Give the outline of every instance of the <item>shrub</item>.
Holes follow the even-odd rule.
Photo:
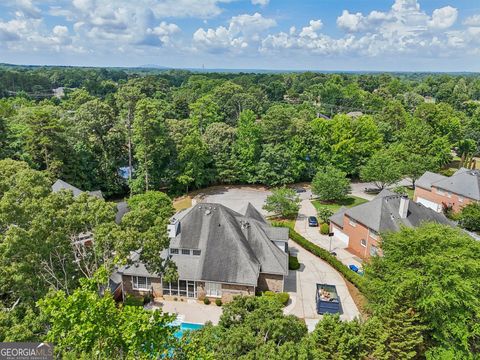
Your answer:
[[[205,305],[209,305],[211,302],[209,298],[205,298],[203,301]]]
[[[300,199],[295,190],[283,187],[283,188],[272,189],[272,194],[267,197],[266,203],[262,208],[278,216],[285,218],[294,218],[296,217],[300,207]]]
[[[330,208],[326,207],[320,207],[317,211],[318,217],[320,218],[321,222],[326,223],[330,220],[329,219],[334,213]]]
[[[178,301],[178,298],[176,297],[173,298],[174,301]]]
[[[288,293],[284,292],[277,294],[277,297],[281,303],[285,306],[287,305],[290,297]]]
[[[301,235],[295,231],[292,227],[278,222],[272,222],[273,226],[285,227],[289,227],[289,235],[290,239],[298,244],[308,251],[325,261],[334,268],[342,274],[346,280],[347,280],[355,286],[362,292],[364,288],[364,279],[359,275],[351,270],[334,256],[324,249],[314,244],[306,239]]]
[[[289,255],[289,270],[298,270],[300,268],[300,264],[297,257]]]
[[[329,232],[329,225],[326,223],[322,223],[320,227],[320,233],[324,235],[327,235]]]
[[[216,299],[215,302],[216,305],[218,306],[222,306],[222,300],[220,299]]]
[[[262,294],[265,296],[275,296],[275,293],[272,291],[266,291]]]
[[[471,203],[463,207],[459,216],[459,224],[464,228],[470,231],[474,231],[476,232],[480,231],[480,203]]]
[[[141,297],[136,297],[132,295],[127,295],[124,302],[124,305],[131,306],[143,306],[144,304],[144,299]]]
[[[143,304],[145,305],[150,303],[153,299],[152,295],[150,294],[148,294],[144,296],[143,299]]]

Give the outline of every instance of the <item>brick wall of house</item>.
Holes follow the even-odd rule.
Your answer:
[[[137,290],[133,288],[132,276],[126,275],[122,275],[123,289],[125,295],[131,295],[139,297],[143,297],[149,293],[149,291]],[[150,278],[152,291],[154,297],[159,297],[162,295],[162,291],[161,278]]]
[[[442,202],[448,205],[452,205],[452,209],[456,212],[460,211],[462,207],[474,201],[474,200],[460,196],[454,193],[450,193],[442,190],[445,194],[438,193],[438,189],[434,187],[430,190],[422,188],[417,186],[414,193],[414,201],[417,201],[418,197],[420,197],[438,204],[442,207]]]
[[[359,257],[363,259],[367,259],[370,258],[370,251],[372,245],[379,247],[380,237],[376,240],[369,236],[369,231],[367,227],[362,224],[357,222],[355,227],[350,224],[348,216],[344,215],[344,225],[343,230],[349,237],[349,244],[347,250]],[[361,240],[363,239],[367,240],[367,247],[361,246]]]
[[[261,273],[259,276],[258,283],[257,287],[258,291],[264,291],[283,292],[284,284],[284,279],[282,275],[274,274],[269,274]]]
[[[233,297],[241,295],[249,296],[251,295],[255,295],[255,291],[254,287],[242,285],[226,284],[222,284],[221,289],[221,295],[222,293],[221,299],[223,303],[226,303],[233,300]],[[203,301],[207,297],[212,301],[214,301],[218,298],[214,297],[206,296],[205,283],[203,282],[197,282],[197,296],[198,300]]]
[[[250,286],[240,285],[226,284],[222,284],[222,295],[221,299],[223,303],[226,303],[232,301],[235,296],[239,296],[242,295],[247,296],[251,296],[255,295],[255,291],[254,287]]]

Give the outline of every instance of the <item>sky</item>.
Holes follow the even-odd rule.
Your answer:
[[[196,68],[357,71],[480,71],[480,0],[242,0],[0,0],[0,62],[18,64],[134,67],[148,65],[182,68]]]

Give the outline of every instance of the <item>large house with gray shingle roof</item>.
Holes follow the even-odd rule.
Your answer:
[[[471,202],[480,201],[480,170],[472,170],[464,168],[460,168],[450,177],[430,172],[426,172],[417,180],[415,189],[414,200],[440,213],[445,207],[451,207],[453,211],[458,212],[464,206]]]
[[[284,287],[284,278],[288,273],[288,228],[276,228],[269,225],[264,218],[250,203],[243,213],[236,212],[222,205],[213,203],[200,203],[175,215],[167,229],[170,239],[170,247],[160,256],[169,257],[177,266],[178,280],[171,283],[162,281],[161,274],[151,274],[142,263],[138,262],[138,253],[132,264],[119,269],[125,294],[142,295],[150,293],[155,297],[181,297],[197,299],[210,298],[220,298],[225,302],[237,295],[253,295],[258,291],[267,291],[282,292]]]
[[[436,212],[428,208],[421,204],[411,201],[405,196],[394,193],[388,190],[384,190],[371,201],[348,209],[342,208],[330,218],[330,230],[336,238],[344,242],[349,251],[361,258],[366,259],[380,252],[380,234],[385,232],[398,231],[403,227],[416,227],[428,221],[444,224],[451,224],[449,220],[441,213]]]

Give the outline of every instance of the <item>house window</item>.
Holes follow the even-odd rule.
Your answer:
[[[182,249],[181,251],[182,255],[190,255],[190,249]]]
[[[442,196],[446,194],[445,193],[443,190],[437,188],[436,190],[437,194],[442,195]]]
[[[175,248],[171,248],[170,250],[170,254],[173,255],[179,254],[179,249]]]
[[[463,203],[464,199],[462,196],[458,196],[458,201],[461,203]]]
[[[136,276],[132,276],[133,285],[133,289],[138,290],[146,290],[146,291],[150,290],[151,286],[150,278],[146,277]]]
[[[370,250],[370,255],[372,256],[376,256],[378,253],[378,247],[374,245],[371,245]]]
[[[205,287],[206,295],[212,297],[221,297],[221,284],[219,283],[211,283],[207,282],[206,284],[205,282]]]
[[[367,247],[367,241],[365,239],[361,239],[360,241],[360,245],[363,247]]]
[[[350,218],[349,219],[349,223],[352,227],[356,227],[357,223],[354,219]]]
[[[369,229],[369,236],[374,239],[377,240],[378,238],[378,233],[375,231],[371,229]]]
[[[192,250],[192,254],[195,256],[200,256],[201,254],[201,250]]]

